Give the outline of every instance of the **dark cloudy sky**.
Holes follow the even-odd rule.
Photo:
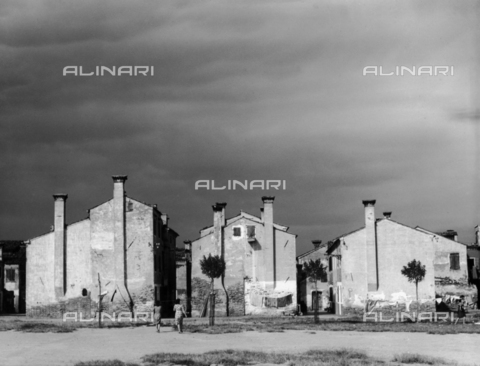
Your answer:
[[[226,201],[228,217],[242,210],[258,215],[262,195],[276,195],[274,219],[298,235],[298,253],[310,249],[312,239],[328,240],[364,225],[362,199],[377,199],[377,217],[385,210],[393,210],[393,218],[408,225],[419,225],[433,231],[458,229],[462,241],[473,242],[475,224],[479,224],[478,126],[478,23],[476,2],[470,1],[254,1],[5,1],[0,2],[0,86],[1,166],[0,239],[27,239],[47,231],[53,221],[53,192],[67,192],[68,223],[85,217],[87,209],[112,197],[112,174],[128,174],[127,193],[134,198],[154,204],[171,216],[171,226],[181,234],[179,241],[197,238],[199,229],[212,223],[212,203]],[[223,183],[227,180],[286,179],[286,191],[196,191],[193,184],[201,178]],[[154,65],[154,77],[88,77],[62,76],[63,66],[78,65],[90,71],[96,66]],[[363,67],[371,65],[392,69],[396,66],[453,65],[454,76],[362,76]]]

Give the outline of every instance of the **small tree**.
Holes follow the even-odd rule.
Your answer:
[[[203,274],[211,279],[210,302],[210,316],[209,325],[214,325],[215,301],[214,283],[214,279],[220,277],[224,274],[226,266],[224,259],[217,255],[213,256],[210,253],[208,257],[204,255],[200,262],[201,270]]]
[[[311,259],[303,264],[303,269],[309,281],[314,283],[315,291],[316,297],[315,295],[314,314],[314,319],[315,323],[319,323],[318,312],[318,294],[317,281],[322,279],[326,274],[326,270],[322,263],[320,259],[315,260],[315,261]],[[313,300],[312,303],[313,305]]]
[[[418,283],[422,281],[426,274],[426,269],[425,265],[422,265],[421,262],[414,259],[402,268],[401,273],[407,278],[409,282],[415,283],[416,289],[417,311],[419,314],[420,308],[418,296]],[[417,321],[418,319],[418,313],[417,315]]]

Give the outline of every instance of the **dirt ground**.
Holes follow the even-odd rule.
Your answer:
[[[287,331],[283,333],[251,332],[210,335],[198,333],[187,333],[179,334],[168,327],[162,328],[162,333],[156,333],[154,327],[146,327],[111,329],[80,329],[72,333],[25,333],[14,331],[0,332],[0,365],[15,366],[71,365],[79,361],[113,359],[140,362],[140,357],[147,354],[161,352],[199,353],[212,350],[233,349],[298,352],[313,349],[341,348],[347,347],[366,351],[370,356],[390,361],[394,355],[407,352],[439,357],[467,364],[480,364],[480,335],[467,334],[434,335],[423,333],[363,332],[307,331]]]

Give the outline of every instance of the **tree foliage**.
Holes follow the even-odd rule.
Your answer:
[[[414,259],[405,266],[404,265],[401,271],[402,275],[403,275],[407,278],[409,282],[412,282],[416,284],[416,285],[423,280],[426,274],[426,266],[421,264],[421,262]]]
[[[326,275],[326,269],[324,265],[322,264],[320,259],[314,260],[310,259],[309,261],[304,263],[303,266],[303,270],[308,278],[309,278],[311,282],[316,282],[319,280],[323,279]]]
[[[319,323],[318,312],[318,306],[319,308],[318,300],[318,296],[317,281],[323,279],[326,275],[326,269],[322,264],[320,259],[314,260],[311,259],[303,264],[303,270],[308,279],[312,282],[314,282],[315,291],[316,295],[315,294],[314,315],[314,319],[315,323]]]
[[[224,259],[217,255],[213,256],[210,253],[208,257],[204,256],[200,261],[200,265],[202,273],[206,276],[210,278],[213,286],[213,280],[220,277],[224,274],[226,266]]]

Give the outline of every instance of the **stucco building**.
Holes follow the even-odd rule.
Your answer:
[[[318,305],[318,311],[326,311],[329,300],[329,285],[326,271],[328,270],[328,261],[326,254],[328,247],[327,243],[322,243],[321,240],[313,240],[314,249],[302,254],[297,257],[297,273],[298,295],[298,302],[301,306],[301,311],[304,313],[311,313],[316,305]],[[312,279],[307,277],[303,270],[303,264],[311,260],[315,261],[320,260],[325,270],[325,276],[317,280],[316,284]]]
[[[435,311],[435,296],[454,295],[463,295],[472,296],[474,289],[468,283],[467,245],[419,227],[412,228],[391,219],[391,212],[385,212],[383,218],[376,218],[374,208],[375,200],[363,201],[365,209],[364,218],[365,224],[362,228],[336,238],[331,242],[327,251],[329,258],[329,275],[330,295],[335,304],[335,311],[339,314],[363,313],[366,307],[380,309],[384,312],[393,311],[404,311],[416,300],[415,285],[407,280],[401,273],[402,268],[414,259],[426,266],[426,277],[418,284],[419,300],[423,309]]]
[[[205,309],[205,303],[210,287],[210,281],[201,271],[200,260],[209,254],[222,256],[226,263],[225,276],[214,281],[217,293],[216,306],[216,315],[241,315],[264,314],[274,315],[286,311],[296,310],[297,297],[296,266],[296,235],[287,232],[289,227],[274,223],[273,208],[274,197],[262,197],[263,205],[261,217],[256,216],[243,212],[231,218],[225,218],[225,203],[218,203],[213,206],[213,225],[200,230],[200,238],[193,241],[191,246],[192,260],[192,295],[191,300],[192,316],[201,316]]]
[[[147,204],[127,196],[124,187],[127,179],[126,175],[114,175],[113,180],[113,198],[88,210],[88,218],[66,225],[66,203],[68,196],[64,194],[54,194],[54,224],[52,232],[30,239],[27,248],[26,283],[26,300],[27,314],[31,316],[48,316],[57,317],[67,311],[79,311],[87,318],[95,313],[100,292],[103,297],[102,304],[105,312],[132,311],[144,311],[152,309],[154,299],[161,301],[165,312],[172,308],[175,295],[175,250],[177,233],[169,227],[167,215],[160,212],[155,204]]]

